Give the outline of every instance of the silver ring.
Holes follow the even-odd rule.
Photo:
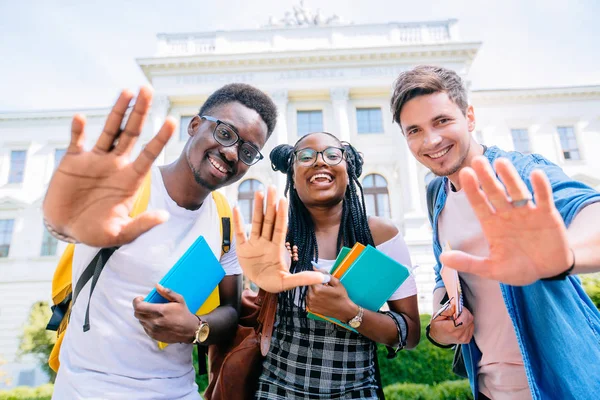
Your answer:
[[[516,208],[522,207],[527,205],[531,199],[529,198],[526,198],[518,200],[513,200],[511,201],[511,205]]]

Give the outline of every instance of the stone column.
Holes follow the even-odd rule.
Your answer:
[[[151,124],[150,129],[144,129],[145,133],[144,132],[142,141],[144,144],[149,142],[154,135],[159,131],[165,121],[171,106],[168,96],[164,95],[155,94],[153,98],[151,113]],[[155,162],[158,166],[165,163],[165,150],[163,150]],[[170,141],[177,141],[179,133],[177,130],[172,137]]]
[[[332,102],[335,125],[335,131],[332,132],[340,138],[340,140],[346,141],[350,141],[350,132],[348,112],[349,88],[334,88],[330,90],[330,97]]]
[[[264,155],[268,164],[270,164],[269,155],[271,149],[280,144],[287,144],[289,140],[287,122],[288,92],[284,89],[278,90],[271,93],[271,97],[276,105],[278,110],[277,123],[271,138],[270,138]],[[276,172],[272,171],[271,173],[275,174],[273,181],[277,186],[278,195],[283,196],[286,182],[286,176],[280,172]]]

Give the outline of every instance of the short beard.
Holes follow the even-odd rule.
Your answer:
[[[435,175],[440,176],[449,176],[454,174],[464,167],[464,163],[467,158],[470,148],[467,151],[451,169],[447,171],[434,171],[432,168],[431,170]]]
[[[218,189],[220,187],[213,185],[210,184],[201,177],[199,171],[197,171],[194,167],[190,165],[195,181],[200,185],[210,190],[211,192]]]
[[[194,177],[194,180],[201,186],[211,191],[211,192],[219,188],[218,187],[209,183],[201,177],[200,173],[191,162],[189,159],[189,155],[187,153],[186,155],[186,160],[189,167]]]

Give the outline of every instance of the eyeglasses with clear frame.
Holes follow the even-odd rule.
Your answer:
[[[215,123],[215,127],[213,131],[213,138],[221,145],[225,147],[229,147],[233,146],[239,142],[240,144],[238,148],[238,158],[246,165],[251,166],[264,158],[257,147],[252,144],[241,139],[236,129],[232,126],[216,118],[204,115],[206,116],[200,116],[201,119],[213,122]]]
[[[316,162],[320,153],[322,158],[326,164],[333,166],[338,165],[344,158],[344,154],[345,150],[343,148],[333,147],[329,147],[321,151],[317,151],[313,149],[309,148],[300,149],[293,152],[295,159],[298,165],[305,167],[309,167],[313,166]]]

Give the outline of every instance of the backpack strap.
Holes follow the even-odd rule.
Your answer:
[[[211,193],[216,205],[218,214],[221,220],[220,229],[222,241],[221,250],[221,256],[230,251],[231,245],[231,223],[232,211],[228,201],[224,195],[216,190]],[[200,376],[208,374],[207,359],[208,361],[207,355],[208,347],[203,345],[197,344],[198,360],[198,375]]]
[[[92,280],[89,297],[84,320],[83,331],[86,332],[90,329],[89,312],[92,295],[100,275],[108,260],[119,247],[113,247],[101,249],[86,269],[87,274],[81,276],[77,283],[73,296],[72,306],[74,305],[80,291],[91,278]],[[85,282],[81,279],[85,279]],[[90,272],[92,272],[91,277]],[[80,286],[78,291],[78,286]]]
[[[231,222],[232,212],[229,203],[226,198],[222,193],[216,191],[212,191],[212,197],[216,204],[218,214],[221,219],[221,224],[220,228],[222,241],[221,251],[222,250],[221,256],[224,254],[229,252],[231,245]]]
[[[434,207],[438,197],[441,188],[444,182],[443,178],[438,176],[433,179],[427,186],[426,192],[427,190],[426,196],[428,212],[429,220],[433,227],[433,221]]]

